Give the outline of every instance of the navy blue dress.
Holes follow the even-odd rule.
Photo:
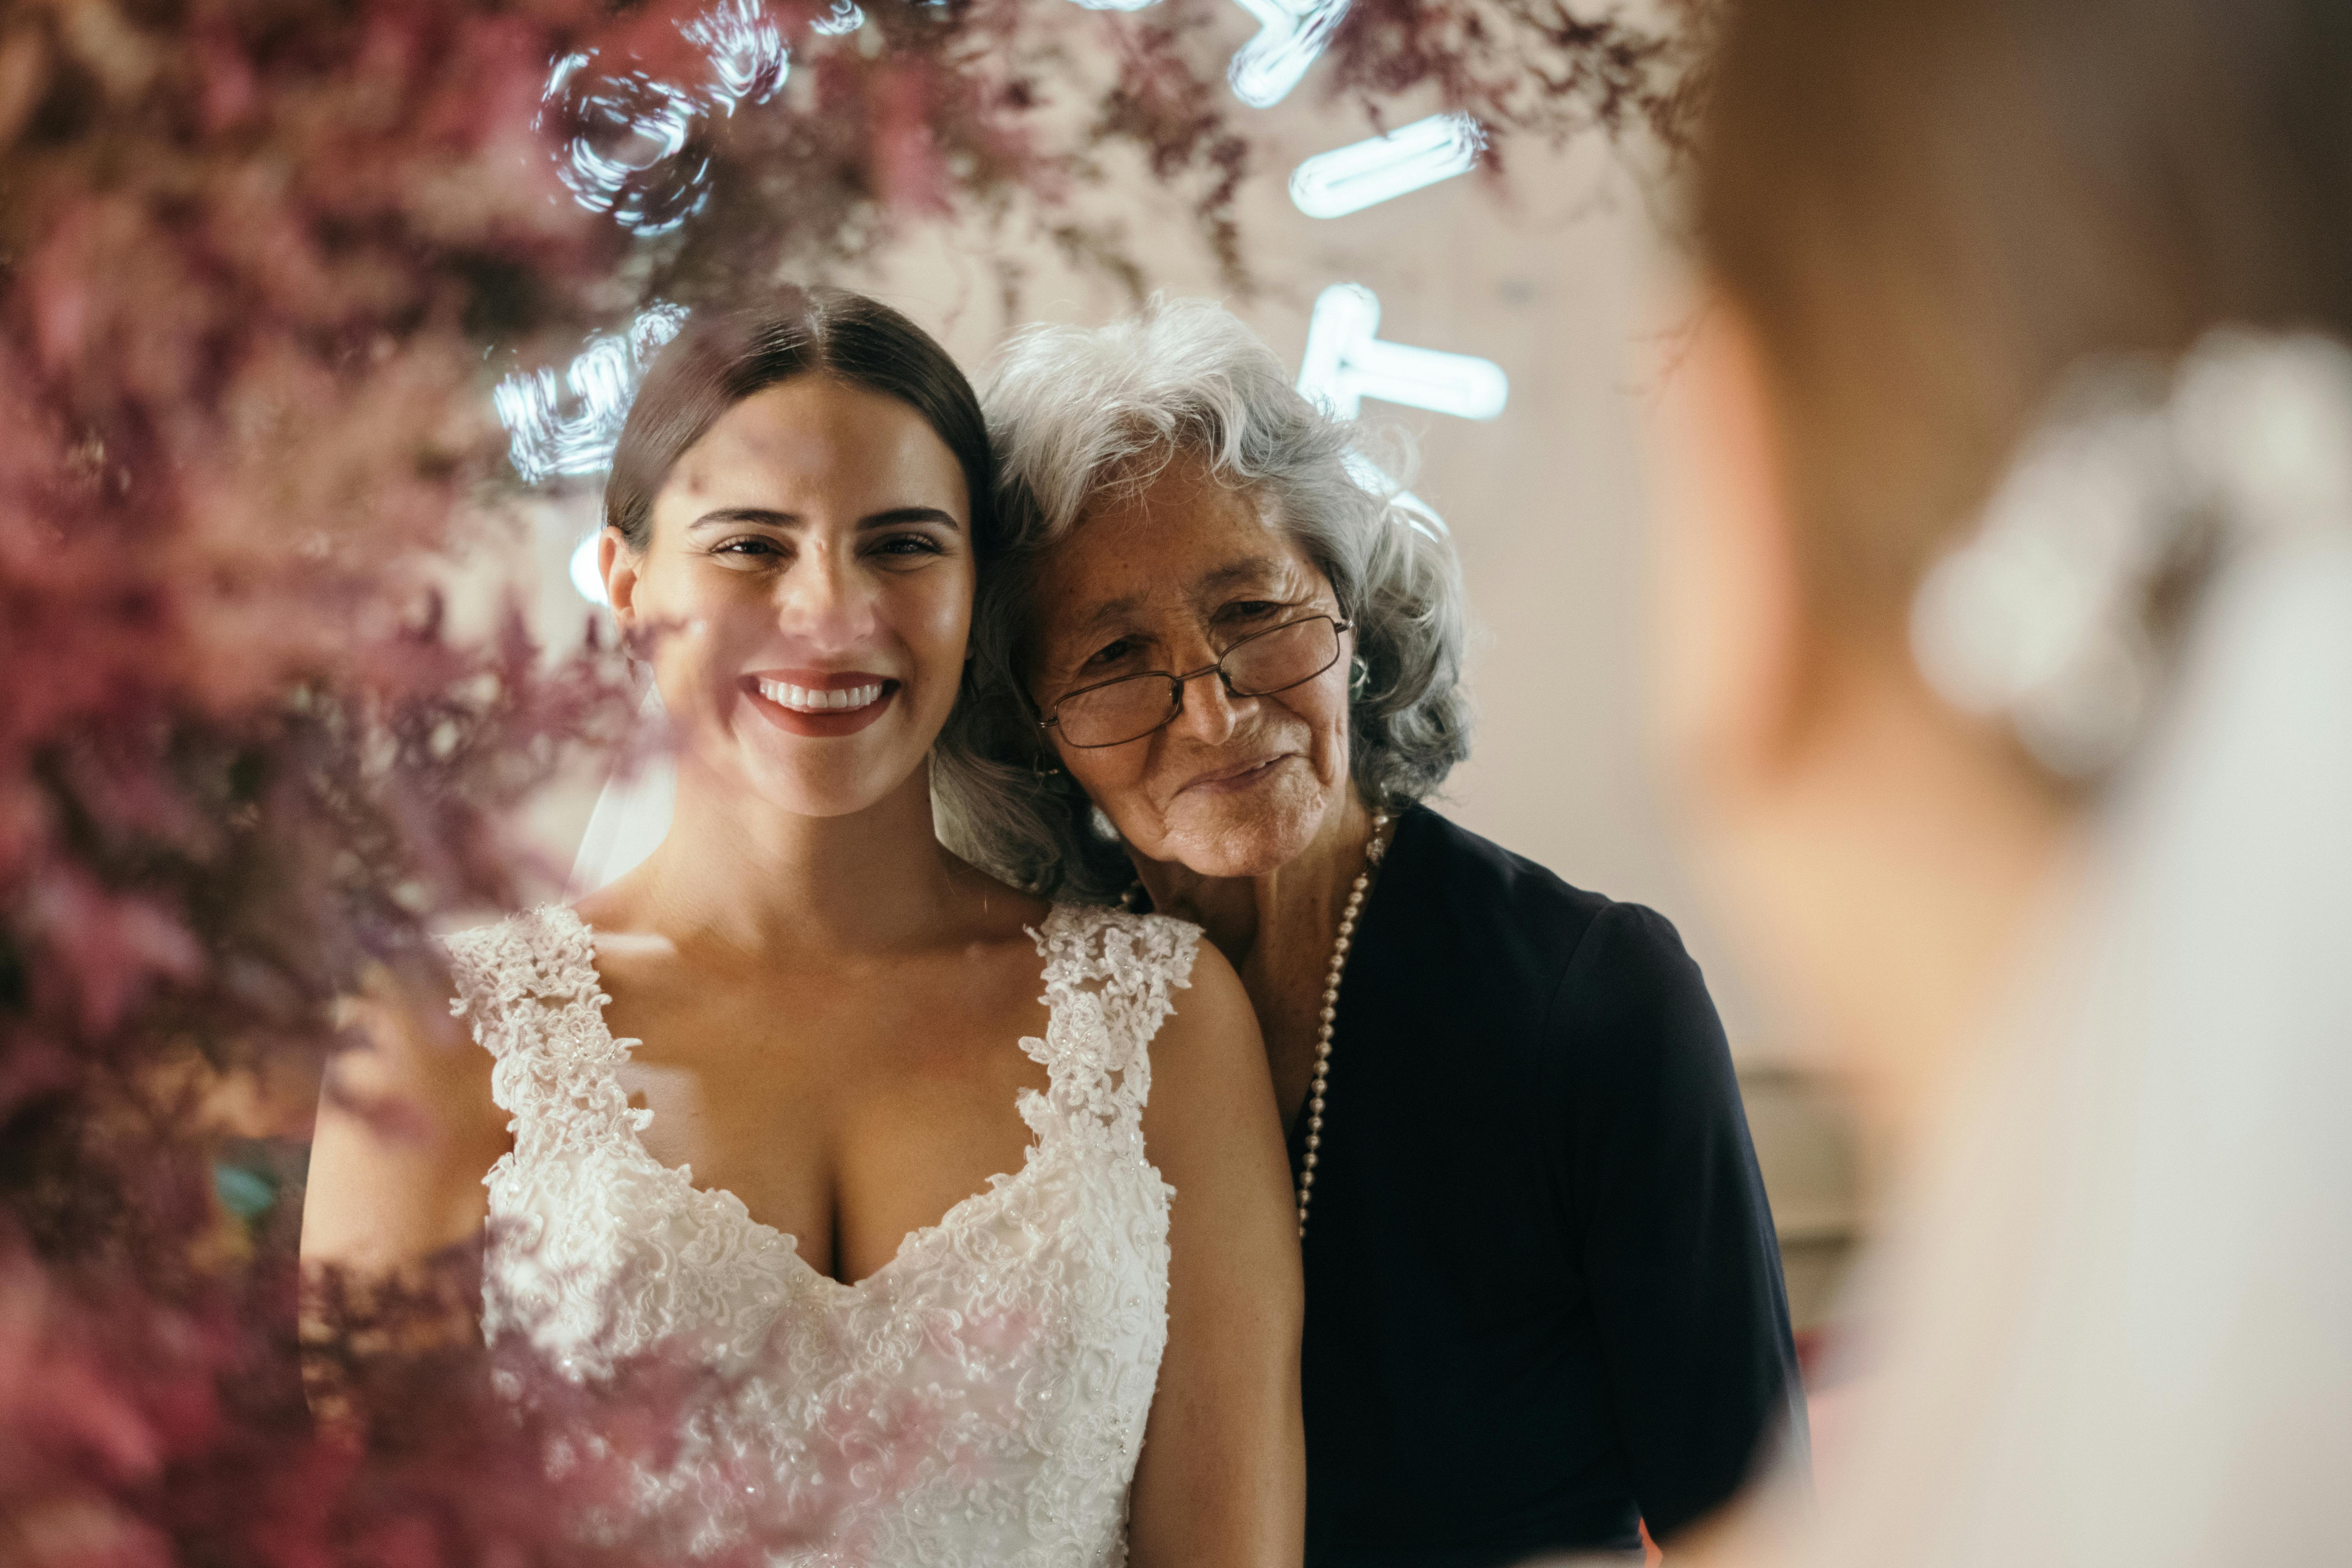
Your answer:
[[[1803,1441],[1800,1386],[1773,1226],[1721,1027],[1698,970],[1663,916],[1572,888],[1548,871],[1418,806],[1403,814],[1364,911],[1339,1002],[1322,1145],[1304,1254],[1307,1301],[1303,1349],[1309,1568],[1486,1568],[1544,1552],[1637,1550],[1639,1520],[1663,1542],[1733,1495],[1771,1439]],[[1290,1134],[1294,1173],[1303,1152],[1304,1114]]]

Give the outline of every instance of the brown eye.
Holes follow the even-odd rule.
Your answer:
[[[1240,631],[1251,630],[1293,613],[1298,606],[1277,601],[1244,600],[1225,605],[1216,614],[1215,619],[1219,625]]]

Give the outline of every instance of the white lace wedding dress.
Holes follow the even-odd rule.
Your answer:
[[[778,1563],[1085,1568],[1124,1562],[1127,1500],[1165,1340],[1170,1189],[1146,1158],[1139,1119],[1150,1089],[1149,1045],[1191,972],[1198,929],[1166,918],[1057,904],[1037,934],[1049,1021],[1045,1037],[1018,1043],[1049,1072],[1049,1092],[1023,1091],[1016,1109],[1036,1137],[1021,1169],[958,1203],[939,1223],[910,1234],[882,1269],[850,1286],[803,1260],[792,1237],[752,1220],[740,1199],[656,1162],[638,1137],[653,1113],[630,1108],[616,1072],[634,1044],[606,1031],[591,929],[566,908],[550,906],[450,939],[460,1012],[495,1058],[492,1093],[511,1118],[514,1146],[488,1176],[491,1228],[483,1293],[486,1335],[521,1331],[578,1379],[593,1379],[621,1358],[683,1335],[721,1386],[688,1420],[675,1465],[642,1474],[640,1508],[689,1519],[684,1533],[697,1553],[757,1540]]]

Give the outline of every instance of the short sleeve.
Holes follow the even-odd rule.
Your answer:
[[[1564,1173],[1612,1403],[1635,1496],[1654,1537],[1664,1540],[1730,1500],[1770,1446],[1801,1460],[1804,1439],[1801,1394],[1774,1228],[1722,1027],[1699,971],[1666,919],[1640,905],[1611,904],[1596,916],[1568,963],[1546,1023],[1561,1068]]]

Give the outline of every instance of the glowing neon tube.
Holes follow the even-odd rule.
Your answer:
[[[1233,57],[1228,72],[1231,88],[1241,100],[1255,108],[1268,108],[1288,95],[1324,50],[1349,7],[1349,0],[1235,0],[1261,24],[1260,31]]]
[[[1288,187],[1296,206],[1310,217],[1332,218],[1353,213],[1465,173],[1475,166],[1487,140],[1475,120],[1465,112],[1432,116],[1381,136],[1370,138],[1308,158],[1295,170]]]
[[[1508,398],[1508,379],[1499,365],[1479,357],[1379,341],[1376,335],[1381,311],[1377,297],[1360,285],[1338,284],[1325,289],[1315,304],[1297,384],[1300,392],[1322,403],[1338,418],[1355,418],[1365,396],[1475,421],[1491,419],[1502,414]]]

